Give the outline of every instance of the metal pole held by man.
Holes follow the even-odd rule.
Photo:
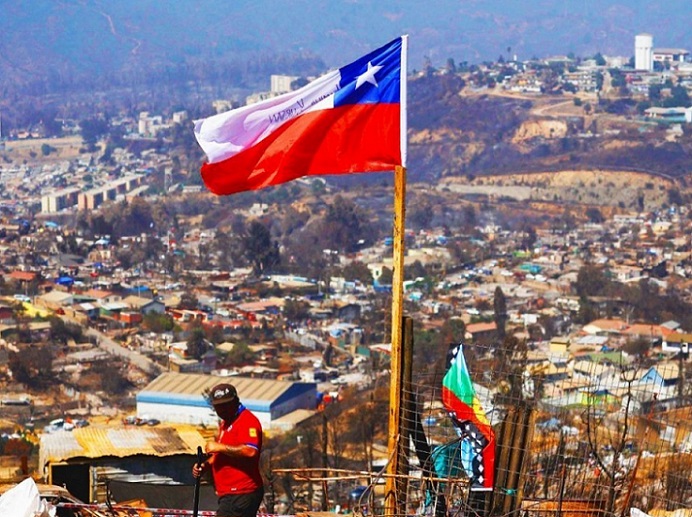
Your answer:
[[[199,500],[201,480],[201,475],[196,477],[195,482],[193,504],[193,517],[198,517],[199,504]],[[197,446],[197,460],[196,465],[200,470],[205,459],[205,456],[201,446]]]

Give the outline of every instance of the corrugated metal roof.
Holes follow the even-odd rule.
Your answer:
[[[228,377],[221,377],[202,374],[191,374],[172,372],[165,372],[158,377],[142,390],[141,394],[154,395],[169,395],[173,398],[183,397],[192,399],[198,397],[203,400],[203,393],[217,384],[222,382],[226,382],[234,385],[239,395],[241,402],[247,406],[255,405],[264,406],[274,401],[292,387],[294,382],[268,379],[245,378],[236,376]]]
[[[49,462],[58,462],[78,457],[93,458],[105,456],[124,457],[136,455],[168,456],[182,454],[196,454],[197,446],[203,446],[206,440],[194,426],[170,426],[144,427],[124,426],[104,427],[92,426],[81,428],[76,428],[71,431],[59,431],[41,435],[40,454],[43,466]]]

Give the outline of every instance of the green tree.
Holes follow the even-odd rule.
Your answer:
[[[152,311],[145,314],[143,318],[143,326],[147,331],[159,334],[173,330],[175,324],[172,317],[167,314],[160,314]]]
[[[433,206],[429,198],[426,197],[412,206],[407,216],[408,221],[417,229],[425,229],[430,228],[434,215]]]
[[[417,260],[408,266],[404,266],[404,280],[414,280],[418,278],[423,278],[427,277],[428,273],[423,265],[420,261],[421,260]]]
[[[440,353],[440,349],[443,348],[441,341],[441,337],[439,333],[432,329],[419,329],[414,327],[414,364],[424,367],[428,365],[432,365],[439,359]]]
[[[53,152],[57,151],[57,149],[45,143],[41,145],[41,152],[43,156],[48,156]]]
[[[661,100],[661,95],[662,85],[658,84],[650,84],[648,91],[648,97],[650,101],[655,103]]]
[[[193,293],[189,292],[185,292],[180,296],[179,308],[186,310],[197,310],[199,307],[199,301],[197,297]]]
[[[372,284],[372,273],[365,263],[358,261],[354,261],[343,267],[342,274],[347,281],[359,281],[365,285],[369,285]]]
[[[15,380],[28,385],[33,388],[41,388],[51,383],[54,377],[52,373],[53,351],[49,346],[43,345],[31,345],[18,352],[11,352],[9,355],[9,366]]]
[[[308,84],[309,82],[307,78],[304,77],[300,77],[291,82],[290,86],[292,90],[295,90],[300,88]]]
[[[311,191],[317,198],[323,195],[327,192],[326,185],[324,181],[320,179],[317,179],[312,181],[310,185]]]
[[[80,125],[83,142],[91,148],[93,148],[100,137],[105,136],[108,132],[109,126],[107,120],[96,118],[81,120]]]
[[[245,365],[249,363],[253,360],[253,354],[246,343],[236,343],[232,350],[226,357],[226,362],[231,366],[240,366]]]
[[[637,103],[636,108],[638,114],[640,115],[644,115],[645,111],[651,107],[652,105],[651,101],[645,100],[647,101],[641,101]]]
[[[599,209],[594,207],[589,207],[586,211],[586,215],[592,223],[601,223],[605,221],[605,219]]]
[[[112,362],[102,361],[92,365],[91,372],[97,375],[100,380],[102,390],[111,395],[122,395],[135,386],[126,376],[126,369],[116,366]]]
[[[609,283],[609,279],[607,278],[603,269],[599,267],[591,265],[584,265],[579,269],[574,287],[578,296],[585,298],[590,296],[594,296],[602,294]]]
[[[667,192],[668,196],[668,200],[669,204],[674,205],[684,205],[685,201],[679,189],[675,188],[670,188]]]
[[[125,201],[114,206],[107,212],[107,216],[112,225],[114,234],[118,237],[123,236],[138,236],[142,234],[148,234],[154,226],[151,204],[143,198],[137,197],[128,202]]]
[[[452,343],[456,344],[461,343],[465,340],[465,323],[459,318],[447,318],[441,328],[440,333],[442,337],[444,346],[445,345]],[[446,347],[445,349],[445,355],[446,353]]]
[[[671,88],[671,96],[663,101],[663,107],[689,107],[691,103],[689,95],[686,88],[683,86],[675,86]]]
[[[643,337],[639,337],[639,338],[632,340],[627,341],[622,347],[621,349],[628,354],[634,356],[643,356],[650,350],[651,346],[651,342]]]
[[[204,330],[201,326],[195,326],[190,330],[190,334],[186,343],[187,347],[187,356],[199,360],[208,350],[208,348]]]
[[[50,113],[42,118],[46,138],[47,137],[57,137],[62,136],[62,121],[57,119],[54,113]]]
[[[373,242],[373,233],[368,215],[351,201],[337,194],[332,204],[328,206],[322,226],[322,240],[323,248],[339,250],[348,253],[356,251],[360,245],[358,241]]]
[[[496,324],[496,333],[498,342],[503,343],[506,336],[506,324],[508,319],[506,299],[504,294],[500,286],[497,286],[494,292],[493,304],[494,314],[494,320]]]
[[[598,71],[595,75],[596,85],[596,89],[597,91],[601,91],[603,87],[604,81],[604,76],[602,72]]]
[[[462,212],[465,225],[472,227],[476,225],[477,221],[477,217],[476,210],[474,206],[469,204],[470,205],[463,205]]]
[[[272,241],[271,235],[269,230],[263,223],[256,221],[252,221],[247,229],[247,232],[242,239],[243,251],[244,256],[253,266],[253,271],[255,275],[260,276],[268,272],[279,264],[281,258],[277,243]]]
[[[382,270],[381,274],[377,280],[380,285],[390,285],[392,284],[393,276],[393,271],[387,267],[383,267]]]
[[[50,336],[53,341],[58,342],[64,345],[71,339],[77,341],[81,340],[83,333],[82,327],[73,323],[65,323],[65,321],[56,316],[52,316],[49,318],[50,326]]]
[[[219,267],[230,269],[247,263],[243,253],[243,244],[241,236],[246,232],[243,220],[236,220],[232,226],[236,226],[237,230],[230,229],[219,230],[215,232],[213,243],[213,249],[218,259]]]
[[[283,313],[285,318],[290,321],[299,321],[307,319],[309,316],[309,311],[310,307],[309,303],[303,300],[289,299],[284,302]]]
[[[537,240],[537,235],[535,227],[527,223],[524,228],[521,244],[522,249],[529,250],[533,248]]]
[[[586,297],[580,297],[579,304],[579,309],[575,318],[575,322],[583,325],[588,323],[598,318],[599,314],[594,306],[589,301]]]

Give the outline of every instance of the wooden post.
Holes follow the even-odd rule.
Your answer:
[[[388,427],[389,438],[388,443],[389,462],[387,468],[384,517],[395,517],[400,504],[397,492],[396,476],[400,471],[401,422],[401,397],[403,377],[402,372],[402,348],[403,300],[405,213],[405,201],[406,171],[405,167],[396,166],[394,177],[394,210],[393,243],[392,315],[391,337],[390,382],[390,397]]]
[[[523,497],[523,491],[532,435],[532,430],[535,424],[535,414],[531,407],[523,405],[508,411],[502,424],[497,445],[498,455],[496,461],[496,471],[495,486],[505,488],[505,493],[495,490],[490,506],[493,514],[510,514],[520,510]]]
[[[409,481],[407,477],[409,469],[410,440],[413,430],[413,400],[412,377],[413,349],[413,319],[409,317],[403,317],[402,340],[402,407],[400,424],[402,440],[399,449],[400,458],[399,465],[399,476],[397,485],[398,515],[406,515],[408,503],[407,498]]]

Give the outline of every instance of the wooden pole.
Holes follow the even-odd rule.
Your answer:
[[[391,372],[390,379],[390,397],[388,427],[388,453],[390,460],[387,466],[387,479],[386,483],[384,517],[394,517],[400,505],[398,500],[396,476],[399,472],[401,437],[401,397],[403,376],[402,371],[403,280],[405,221],[405,204],[406,168],[398,165],[395,169],[394,181],[393,265],[392,294],[391,356],[390,363]]]
[[[409,484],[408,477],[409,469],[410,439],[413,433],[413,407],[412,369],[413,357],[413,319],[409,317],[403,317],[402,336],[402,403],[401,420],[400,424],[402,440],[399,448],[400,458],[398,474],[403,476],[397,479],[398,515],[406,515],[408,503],[407,497]]]

